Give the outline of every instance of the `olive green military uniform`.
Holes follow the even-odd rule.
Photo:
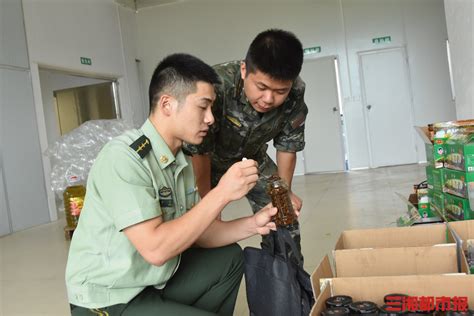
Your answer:
[[[214,68],[221,78],[222,84],[216,87],[216,99],[212,109],[215,122],[201,145],[191,145],[187,144],[183,147],[188,154],[211,154],[211,186],[215,187],[221,177],[232,164],[245,158],[256,160],[259,164],[259,170],[262,175],[272,175],[277,173],[277,166],[266,153],[268,147],[266,143],[272,140],[275,148],[279,151],[288,152],[297,152],[304,149],[304,124],[308,110],[304,100],[305,83],[298,77],[295,81],[287,98],[281,106],[262,115],[255,111],[246,98],[241,77],[239,60],[214,66]],[[269,203],[270,199],[266,193],[266,183],[261,177],[256,186],[248,193],[247,197],[254,213]],[[297,224],[289,228],[292,235],[299,247],[300,241],[299,225]]]
[[[165,222],[180,217],[199,201],[192,166],[188,158],[180,151],[174,156],[151,122],[147,120],[140,130],[129,131],[109,142],[98,155],[89,175],[86,198],[79,222],[72,239],[66,271],[66,283],[72,315],[216,315],[231,315],[233,310],[242,274],[242,257],[240,247],[234,244],[226,247],[211,249],[192,248],[169,260],[161,266],[154,266],[145,261],[123,232],[124,228],[161,216]]]

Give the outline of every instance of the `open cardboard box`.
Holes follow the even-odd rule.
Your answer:
[[[318,316],[325,308],[325,302],[327,298],[336,295],[348,295],[352,297],[354,301],[359,301],[368,300],[382,306],[384,295],[392,293],[402,293],[411,296],[428,296],[439,297],[444,296],[452,298],[455,296],[462,297],[467,297],[469,303],[472,309],[474,302],[474,275],[464,275],[455,274],[451,275],[390,276],[372,277],[364,277],[336,278],[327,280],[321,292],[318,296],[315,304],[310,314],[312,316]]]
[[[448,242],[456,242],[462,241],[462,246],[465,251],[467,245],[466,241],[470,239],[474,239],[474,220],[464,220],[466,221],[461,221],[449,222],[448,225],[449,230],[448,237]],[[455,234],[457,234],[460,240],[456,240]]]
[[[438,244],[443,244],[447,243],[446,232],[447,229],[444,223],[439,224],[419,225],[411,227],[398,227],[380,228],[356,230],[347,230],[343,232],[336,243],[335,250],[369,248],[385,248],[408,247],[413,247],[430,246]]]
[[[463,221],[448,222],[448,242],[456,242],[458,245],[458,255],[460,258],[462,264],[468,265],[466,257],[464,252],[467,248],[467,240],[474,239],[474,220],[467,220]],[[472,273],[471,270],[468,272]]]
[[[344,250],[333,250],[333,256],[335,269],[332,269],[328,256],[326,255],[311,276],[311,280],[315,296],[319,296],[322,283],[327,279],[333,278],[354,277],[387,276],[416,275],[442,274],[449,273],[468,273],[469,269],[466,260],[461,260],[461,266],[458,265],[458,253],[456,244],[442,244],[433,246],[421,247],[377,248],[354,249]]]

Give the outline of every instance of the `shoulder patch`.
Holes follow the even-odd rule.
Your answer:
[[[149,153],[152,148],[152,146],[150,140],[144,135],[140,137],[131,144],[130,147],[135,150],[140,157],[143,158]]]
[[[241,126],[242,128],[242,124],[237,118],[227,115],[225,115],[226,119],[232,123],[234,125],[240,128]]]

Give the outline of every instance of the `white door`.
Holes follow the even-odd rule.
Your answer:
[[[334,56],[314,59],[308,59],[304,61],[300,77],[306,82],[306,88],[304,98],[309,110],[305,125],[305,140],[306,144],[303,153],[304,157],[305,173],[345,171],[345,159],[341,123],[341,115],[339,103],[338,90],[336,71],[336,60]]]
[[[0,119],[2,160],[5,198],[8,206],[12,232],[24,229],[50,221],[41,155],[31,81],[29,71],[23,70],[4,69],[0,68],[0,100],[1,114]]]
[[[369,148],[370,166],[375,167],[416,163],[416,150],[414,136],[413,111],[407,64],[404,49],[396,48],[359,54],[361,68],[361,80]]]
[[[4,114],[2,110],[3,109],[1,96],[5,93],[4,90],[5,85],[4,81],[8,79],[3,77],[0,71],[0,236],[2,236],[11,233],[11,225],[7,201],[7,196],[3,168],[3,153],[5,148],[4,143],[5,132],[3,126],[3,120]]]
[[[0,236],[2,236],[11,233],[10,221],[9,216],[7,204],[5,187],[3,177],[3,171],[1,165],[0,166]],[[1,157],[1,152],[0,155]]]

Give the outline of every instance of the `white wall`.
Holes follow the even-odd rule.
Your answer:
[[[472,0],[444,0],[447,25],[450,45],[453,73],[453,77],[456,99],[457,119],[472,119],[474,116],[474,103],[473,94],[474,76],[473,51],[474,27],[472,22],[474,15],[474,6]]]
[[[24,12],[30,60],[45,66],[50,65],[56,68],[72,69],[87,73],[105,74],[118,77],[123,75],[124,71],[122,56],[122,48],[119,23],[116,6],[111,0],[63,0],[59,1],[37,0],[24,0]],[[92,66],[80,64],[80,57],[88,57],[92,59]]]
[[[23,0],[25,22],[30,60],[33,69],[37,64],[42,67],[62,70],[78,74],[82,74],[92,77],[118,78],[122,117],[137,125],[143,123],[143,105],[141,100],[136,100],[131,98],[141,94],[137,85],[138,79],[137,74],[129,70],[130,64],[135,62],[134,50],[135,44],[128,39],[134,36],[134,21],[126,17],[134,15],[134,11],[120,7],[112,0],[63,0],[59,1],[37,0]],[[82,65],[79,57],[87,57],[92,59],[92,65]],[[122,41],[122,33],[126,39]]]
[[[5,65],[24,68],[28,68],[28,54],[25,36],[25,32],[23,20],[22,5],[21,0],[2,0],[0,3],[0,65]]]
[[[420,125],[436,121],[451,120],[455,118],[455,109],[450,97],[448,72],[445,46],[446,26],[442,0],[319,0],[315,1],[301,0],[292,1],[288,0],[254,2],[236,1],[199,0],[143,9],[137,14],[138,38],[138,53],[143,64],[143,82],[148,83],[157,64],[166,55],[176,52],[191,53],[212,64],[234,59],[242,59],[250,42],[258,32],[271,27],[282,28],[293,32],[300,38],[304,47],[321,46],[322,50],[320,56],[337,55],[341,63],[341,79],[350,168],[368,167],[369,163],[363,107],[361,97],[357,52],[405,45],[408,52],[412,83],[415,124]],[[373,44],[371,38],[388,35],[393,39],[390,44]],[[419,161],[425,160],[424,149],[420,141],[418,149]],[[308,123],[306,128],[312,128]]]
[[[126,71],[130,60],[134,61],[137,56],[129,56],[130,50],[124,50],[124,45],[130,43],[122,41],[122,27],[126,30],[133,29],[133,25],[128,25],[127,19],[120,23],[119,14],[122,10],[113,0],[23,0],[23,7],[28,50],[38,127],[40,145],[43,152],[48,146],[48,134],[54,133],[55,126],[51,126],[50,116],[45,116],[45,111],[48,112],[48,105],[44,108],[40,80],[39,67],[62,70],[61,71],[93,77],[117,79],[119,84],[120,107],[122,117],[136,125],[143,123],[141,114],[135,115],[134,106],[138,106],[143,113],[143,105],[135,100],[132,101],[131,96],[140,94],[135,84],[138,80],[133,73]],[[51,219],[56,219],[55,197],[52,191],[48,189],[48,197]],[[51,168],[49,160],[44,155],[43,162],[45,181],[50,188],[50,176]],[[82,65],[79,57],[87,57],[92,59],[92,65]]]
[[[121,30],[121,34],[124,50],[124,56],[123,54],[125,69],[125,75],[128,79],[129,93],[130,114],[128,115],[135,124],[141,125],[148,116],[148,107],[147,102],[143,99],[142,88],[140,85],[137,63],[137,28],[135,11],[122,7],[118,8]]]

